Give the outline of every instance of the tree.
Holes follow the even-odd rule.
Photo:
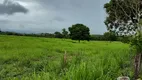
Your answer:
[[[54,34],[55,36],[55,38],[63,38],[63,35],[59,32],[56,31]]]
[[[105,4],[104,7],[105,8],[108,15],[108,16],[105,21],[105,23],[107,27],[108,30],[116,30],[119,34],[120,36],[120,34],[123,35],[132,35],[137,31],[135,30],[141,29],[139,25],[138,24],[142,16],[142,1],[140,0],[111,0],[110,2]]]
[[[115,36],[115,32],[109,31],[111,32],[105,32],[104,35],[105,40],[112,41],[116,41],[117,39],[116,34]]]
[[[97,40],[101,41],[105,41],[104,35],[90,35],[90,40],[96,40],[99,41]]]
[[[128,35],[128,36],[132,35],[133,37],[132,43],[131,45],[136,47],[137,55],[136,53],[135,60],[135,72],[134,76],[135,80],[139,77],[141,61],[142,51],[142,46],[139,45],[142,45],[142,44],[140,44],[142,40],[142,33],[141,35],[142,27],[141,21],[142,17],[142,0],[110,0],[110,2],[105,4],[104,7],[105,8],[108,15],[108,16],[105,21],[105,23],[107,27],[107,29],[113,31],[113,30],[117,32],[119,36],[120,35]]]
[[[68,30],[67,32],[65,28],[63,28],[62,31],[63,38],[68,38]]]
[[[88,40],[89,42],[90,36],[90,31],[88,27],[82,24],[74,24],[76,25],[72,25],[72,27],[69,27],[70,35],[70,36],[72,40],[79,40],[80,43],[80,40]]]

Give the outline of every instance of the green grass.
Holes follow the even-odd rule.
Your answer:
[[[78,43],[78,41],[67,40],[51,38],[39,38],[35,37],[5,36],[1,35],[0,38],[0,80],[114,80],[119,76],[123,74],[128,76],[131,77],[133,76],[133,70],[132,66],[133,66],[131,62],[133,54],[131,53],[129,49],[129,45],[118,42],[114,42],[94,41],[89,42],[85,41],[81,41],[81,43]],[[64,52],[67,51],[67,57],[65,60],[64,56]]]

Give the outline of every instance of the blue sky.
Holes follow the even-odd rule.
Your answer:
[[[91,34],[102,34],[107,31],[106,28],[105,24],[104,26],[104,21],[106,17],[105,9],[102,6],[110,0],[0,0],[0,29],[4,31],[12,31],[28,33],[41,33],[43,32],[52,33],[56,31],[61,31],[63,27],[64,28],[68,29],[68,27],[72,26],[72,25],[77,23],[81,23],[89,27],[90,29]]]

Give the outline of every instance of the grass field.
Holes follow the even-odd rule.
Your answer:
[[[131,77],[133,76],[133,66],[131,62],[133,54],[132,53],[129,49],[129,45],[118,42],[111,42],[92,41],[88,42],[83,40],[80,44],[76,41],[59,39],[51,38],[45,38],[29,37],[5,36],[1,35],[0,38],[0,80],[115,80],[115,79],[123,74],[128,76]],[[65,54],[65,51],[67,51],[67,54]]]

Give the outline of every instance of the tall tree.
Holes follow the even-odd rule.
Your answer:
[[[65,28],[62,29],[62,34],[64,38],[68,38],[68,30],[67,32]]]
[[[74,24],[76,25],[72,25],[72,27],[69,27],[70,35],[70,36],[72,40],[79,40],[80,43],[80,40],[88,40],[89,42],[90,36],[90,31],[88,27],[82,24]]]
[[[125,35],[127,34],[131,35],[129,34],[134,34],[135,31],[139,29],[140,31],[141,27],[138,24],[142,16],[142,1],[140,0],[111,0],[110,2],[105,4],[104,7],[105,8],[108,15],[108,17],[106,19],[105,24],[107,25],[107,29],[110,30],[117,30],[119,34]]]
[[[106,26],[109,31],[113,31],[113,30],[117,32],[119,36],[120,35],[134,35],[134,40],[132,45],[136,46],[137,52],[138,54],[136,55],[135,62],[135,76],[134,74],[135,79],[137,79],[140,71],[140,62],[141,58],[142,50],[138,50],[142,48],[142,46],[138,46],[137,44],[141,45],[140,42],[142,38],[141,32],[142,30],[141,20],[142,16],[142,0],[110,0],[110,2],[105,4],[104,7],[105,8],[108,15],[108,16],[105,21]]]

